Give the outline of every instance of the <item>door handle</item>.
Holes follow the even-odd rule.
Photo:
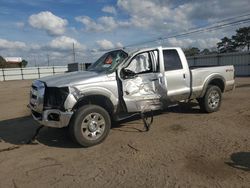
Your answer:
[[[184,72],[183,74],[183,78],[185,79],[186,78],[186,74]]]

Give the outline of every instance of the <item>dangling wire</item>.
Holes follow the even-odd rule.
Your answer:
[[[143,120],[145,130],[148,131],[150,130],[150,126],[152,125],[153,121],[153,110],[152,112],[151,110],[150,115],[149,117],[144,113],[142,111],[141,115],[141,119]],[[149,119],[150,117],[150,121],[148,123],[148,117]]]

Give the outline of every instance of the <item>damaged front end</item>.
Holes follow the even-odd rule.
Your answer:
[[[76,101],[75,97],[71,94],[68,87],[63,87],[59,88],[55,87],[47,87],[45,83],[41,81],[37,80],[32,83],[30,94],[30,102],[28,106],[31,110],[33,118],[42,125],[50,127],[60,128],[68,126],[70,120],[73,113],[72,109]]]

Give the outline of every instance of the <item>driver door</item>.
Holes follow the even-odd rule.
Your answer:
[[[144,112],[160,109],[161,107],[160,101],[159,88],[161,84],[161,75],[162,75],[159,71],[159,60],[158,62],[159,52],[156,50],[150,51],[140,53],[134,56],[130,61],[128,65],[124,68],[124,72],[130,73],[129,76],[123,76],[122,80],[123,94],[123,98],[125,103],[127,107],[128,112],[135,112],[139,111]]]

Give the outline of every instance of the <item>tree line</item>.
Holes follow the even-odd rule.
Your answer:
[[[243,27],[236,30],[236,34],[231,36],[231,38],[226,37],[222,38],[220,42],[217,43],[217,48],[211,50],[207,49],[201,50],[199,48],[195,47],[188,48],[184,49],[184,54],[185,52],[186,56],[203,55],[213,54],[222,53],[226,53],[242,51],[246,50],[249,51],[250,49],[250,27]]]

